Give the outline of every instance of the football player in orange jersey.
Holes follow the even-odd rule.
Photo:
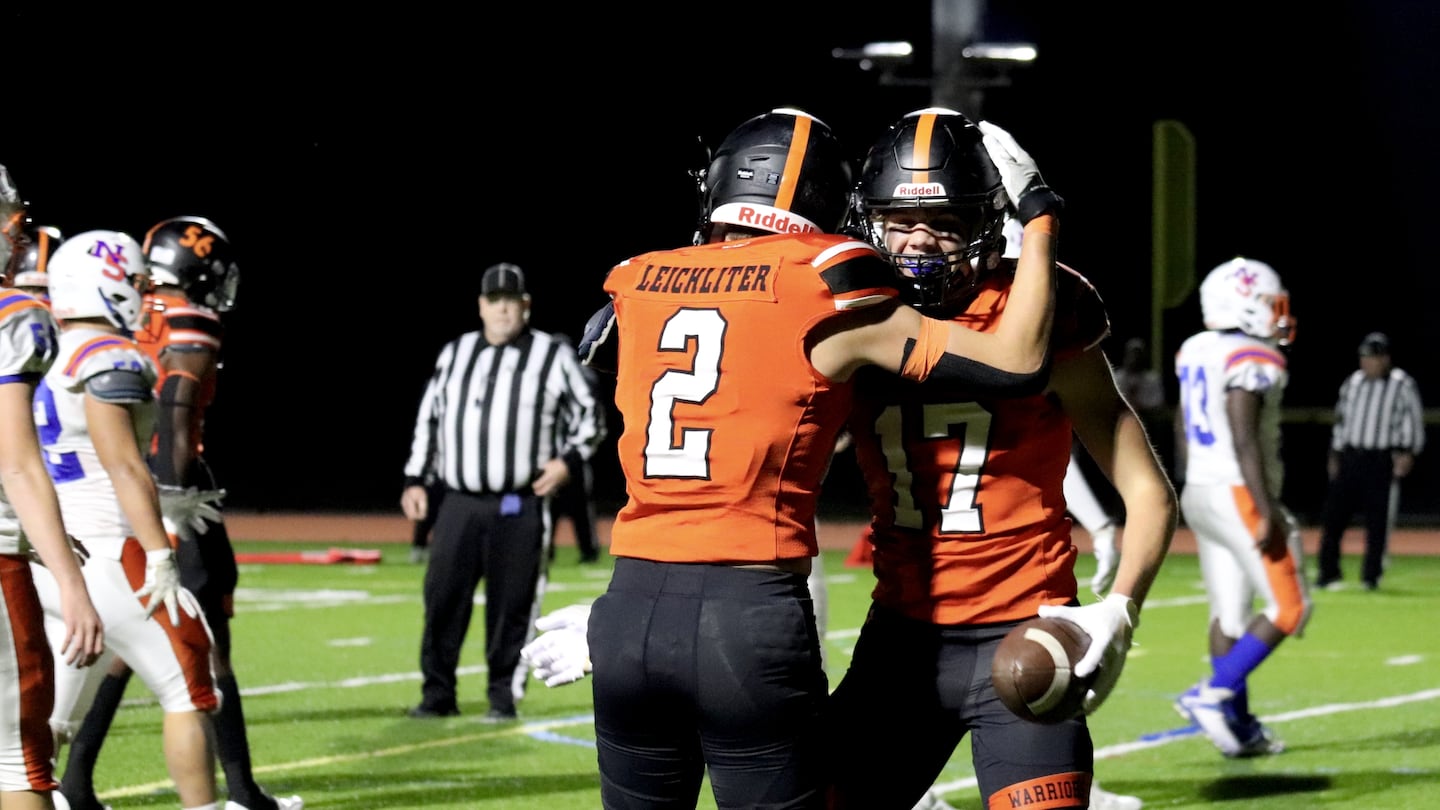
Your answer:
[[[240,278],[232,244],[216,223],[199,216],[180,216],[158,222],[147,233],[142,250],[154,287],[145,297],[146,322],[135,337],[159,370],[155,388],[158,421],[148,462],[160,485],[182,584],[197,597],[214,635],[213,664],[216,682],[225,699],[214,716],[216,754],[226,775],[227,810],[298,810],[304,805],[300,797],[271,797],[254,780],[240,692],[231,664],[233,596],[238,576],[234,552],[219,511],[212,506],[222,495],[203,456],[204,410],[214,401],[224,329],[219,315],[233,308]],[[124,661],[114,661],[71,748],[61,787],[73,810],[93,810],[101,805],[94,797],[93,772],[101,745],[131,675]],[[189,499],[190,517],[178,516],[172,504]]]
[[[55,700],[55,666],[89,667],[104,650],[104,627],[89,594],[76,552],[68,539],[57,495],[43,460],[32,401],[40,379],[57,358],[58,327],[51,313],[35,299],[19,290],[0,290],[0,447],[0,617],[0,649],[7,664],[0,680],[0,805],[9,810],[49,810],[57,783],[53,778],[54,739],[47,724]],[[9,284],[31,246],[24,221],[25,205],[5,166],[0,165],[0,279]],[[53,652],[46,635],[45,619],[30,562],[31,558],[44,565],[58,594],[63,634]]]
[[[1090,802],[1094,749],[1084,715],[1054,726],[1026,722],[1006,709],[991,687],[990,660],[1008,629],[1038,614],[1072,619],[1091,636],[1091,647],[1075,668],[1078,676],[1100,671],[1085,710],[1096,711],[1121,672],[1139,610],[1164,558],[1176,525],[1176,496],[1137,417],[1117,391],[1099,341],[1108,333],[1108,317],[1094,287],[1078,273],[1059,265],[1049,384],[1028,396],[998,400],[941,380],[880,385],[863,370],[849,427],[871,502],[876,588],[848,670],[831,696],[834,808],[907,809],[923,796],[968,732],[983,807],[1013,806],[1043,799],[1045,807],[1086,807]],[[855,201],[857,225],[899,272],[903,299],[927,314],[986,332],[1017,302],[1010,262],[1003,258],[1003,214],[989,201],[1013,189],[1002,162],[995,159],[994,136],[983,121],[978,127],[954,110],[928,108],[903,116],[876,141],[863,165]],[[1130,520],[1112,592],[1101,601],[1080,608],[1074,569],[1077,556],[1062,487],[1074,431],[1119,490]],[[1025,229],[1021,262],[1033,234]]]
[[[694,247],[643,254],[613,267],[605,282],[614,317],[599,312],[588,335],[614,335],[617,404],[626,427],[617,444],[629,496],[611,531],[614,576],[589,617],[596,735],[603,807],[693,806],[707,772],[718,807],[820,808],[824,805],[826,681],[807,580],[817,549],[814,526],[818,488],[852,401],[855,371],[869,365],[916,380],[941,378],[982,390],[1022,390],[1044,379],[1052,311],[1053,253],[1060,198],[1041,183],[1029,157],[1009,140],[1007,163],[1028,218],[1026,252],[1018,262],[1014,305],[995,334],[985,335],[926,318],[900,303],[893,269],[870,244],[834,233],[845,218],[850,180],[842,150],[826,124],[799,110],[777,109],[744,122],[723,141],[699,179],[703,214]],[[595,366],[594,339],[581,345]]]

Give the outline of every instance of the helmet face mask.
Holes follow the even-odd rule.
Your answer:
[[[743,122],[722,141],[704,171],[696,173],[701,203],[701,216],[696,235],[696,244],[708,241],[716,223],[774,233],[837,232],[845,217],[850,176],[841,146],[829,127],[818,119],[797,109],[779,108]]]
[[[965,304],[980,279],[979,269],[991,261],[986,255],[1001,251],[1007,199],[1000,176],[984,147],[981,131],[958,111],[934,107],[911,112],[890,127],[872,146],[864,162],[852,205],[854,220],[867,239],[888,257],[906,281],[901,293],[911,305],[924,309],[950,309]],[[925,253],[891,249],[894,224],[934,223],[930,230],[946,233],[958,248]]]
[[[143,254],[150,274],[157,285],[170,285],[179,287],[191,301],[221,312],[228,311],[234,307],[240,276],[233,249],[226,235],[210,220],[193,215],[168,219],[156,224],[147,232],[143,247]]]
[[[980,210],[971,206],[907,206],[884,209],[869,209],[866,238],[882,252],[896,269],[907,286],[902,287],[908,303],[925,309],[949,308],[965,303],[972,295],[981,277],[982,257],[998,250],[1003,219],[979,216]],[[918,240],[913,236],[917,233],[924,234]]]
[[[1256,338],[1273,341],[1282,346],[1292,344],[1295,335],[1296,319],[1291,315],[1289,295],[1276,271],[1266,263],[1243,257],[1237,257],[1212,269],[1200,285],[1200,299],[1204,323],[1207,329],[1220,331],[1237,330]]]
[[[100,318],[129,334],[139,328],[142,312],[142,291],[149,287],[150,278],[145,271],[139,243],[127,234],[117,231],[94,230],[82,233],[64,241],[51,258],[49,266],[51,307],[57,319],[64,321],[88,318]]]

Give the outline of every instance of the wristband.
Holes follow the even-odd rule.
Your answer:
[[[147,565],[166,561],[173,557],[173,550],[167,547],[163,549],[146,551]]]

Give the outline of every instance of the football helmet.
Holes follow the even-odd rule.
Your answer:
[[[864,161],[852,202],[853,226],[890,259],[904,280],[901,296],[917,308],[950,307],[962,302],[971,294],[980,276],[979,267],[992,261],[986,255],[1002,251],[1007,199],[1001,176],[984,146],[982,133],[967,117],[951,108],[927,107],[907,114],[888,128],[870,149]],[[890,252],[886,242],[886,218],[892,215],[903,225],[907,208],[916,216],[916,222],[938,223],[934,228],[952,235],[963,247],[929,254]]]
[[[778,108],[745,121],[724,138],[703,172],[695,172],[701,203],[701,215],[695,238],[696,245],[709,240],[714,223],[722,223],[776,233],[837,232],[844,221],[851,173],[840,143],[828,125],[808,113],[792,108]]]
[[[1293,341],[1296,322],[1290,313],[1288,292],[1283,286],[1279,275],[1271,266],[1263,262],[1241,256],[1230,260],[1212,269],[1200,285],[1200,302],[1205,328],[1213,330],[1238,330],[1257,338],[1274,341],[1280,345],[1288,345]]]
[[[180,287],[192,302],[202,304],[218,312],[224,312],[233,308],[240,278],[233,247],[222,230],[210,220],[196,216],[182,216],[163,220],[150,228],[143,243],[143,255],[153,282],[157,285],[172,285]]]
[[[47,269],[51,257],[63,239],[62,231],[52,226],[41,226],[27,223],[24,228],[25,240],[18,256],[12,281],[15,287],[48,288],[49,281]]]
[[[91,230],[66,239],[56,250],[49,263],[51,308],[56,318],[62,320],[98,317],[132,334],[139,325],[142,309],[142,292],[149,284],[139,243],[127,233],[109,230]]]

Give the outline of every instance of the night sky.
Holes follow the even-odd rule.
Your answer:
[[[0,151],[38,220],[72,234],[91,228],[122,228],[139,237],[159,218],[193,213],[214,219],[238,247],[243,283],[231,314],[218,400],[208,418],[207,453],[238,509],[396,510],[417,400],[442,343],[479,325],[474,301],[483,268],[502,259],[520,264],[530,277],[536,327],[577,336],[586,316],[605,301],[599,284],[610,265],[639,251],[688,243],[697,211],[687,170],[700,164],[698,140],[714,145],[735,124],[774,105],[800,105],[828,122],[858,157],[889,122],[930,101],[930,3],[890,2],[698,6],[660,16],[618,3],[574,13],[546,3],[507,10],[504,20],[473,19],[484,10],[386,5],[390,13],[273,17],[211,5],[148,18],[56,4],[0,13],[11,71]],[[983,115],[1010,130],[1068,202],[1060,258],[1092,279],[1111,308],[1113,358],[1126,338],[1150,335],[1151,127],[1159,119],[1180,120],[1197,139],[1197,275],[1241,252],[1273,264],[1286,281],[1300,325],[1287,406],[1328,409],[1364,332],[1384,328],[1396,343],[1396,362],[1416,374],[1430,407],[1440,406],[1440,369],[1430,360],[1440,329],[1428,306],[1440,291],[1429,250],[1440,182],[1440,9],[1423,0],[1292,5],[1286,14],[1260,3],[1153,4],[1120,17],[1106,5],[1036,2],[990,2],[985,37],[1035,42],[1040,60],[985,93]],[[1287,426],[1288,499],[1303,513],[1318,502],[1324,429]],[[830,56],[832,47],[909,38],[920,50],[892,83]],[[1200,322],[1195,297],[1163,317],[1165,360]],[[597,496],[604,507],[624,496],[610,445],[597,464]],[[1416,506],[1436,476],[1424,458],[1407,495]]]

